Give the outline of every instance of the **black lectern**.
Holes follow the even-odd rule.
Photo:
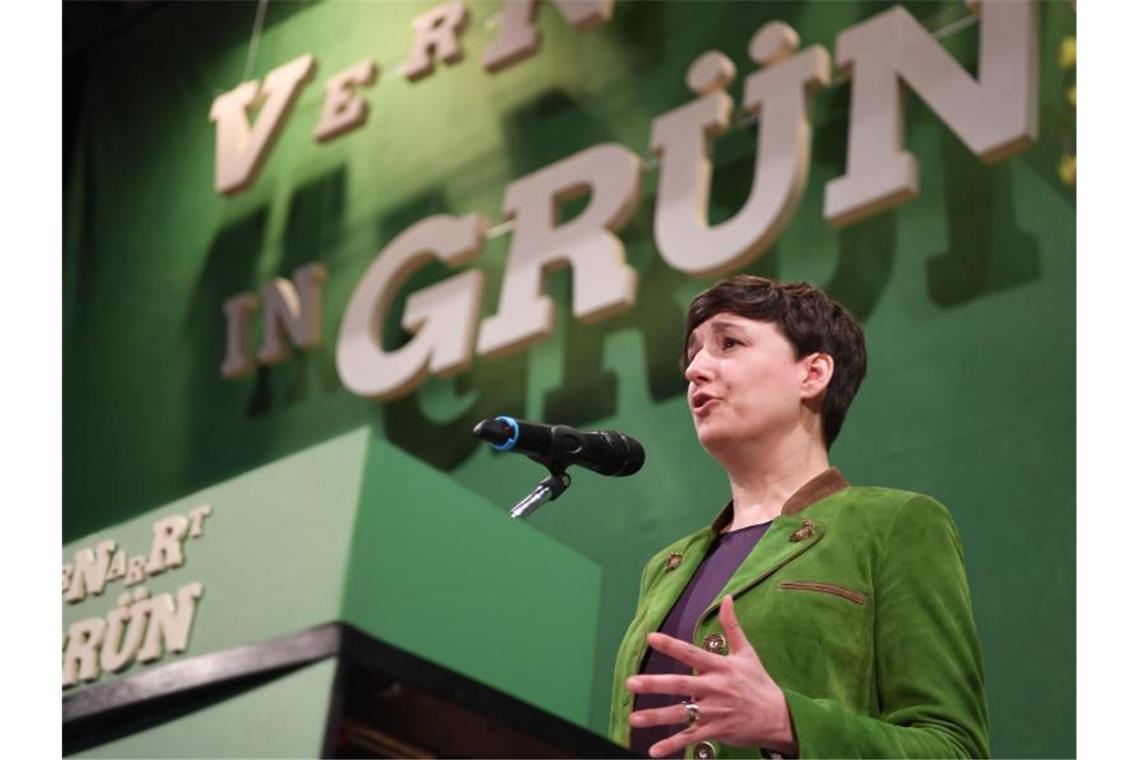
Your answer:
[[[96,685],[63,698],[63,752],[70,755],[142,731],[228,699],[318,661],[333,658],[337,665],[327,709],[322,757],[514,757],[537,758],[568,757],[634,757],[628,751],[576,725],[497,690],[383,642],[345,624],[332,623],[284,637],[194,657],[105,684]]]

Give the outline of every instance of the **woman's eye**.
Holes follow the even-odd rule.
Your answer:
[[[737,340],[733,338],[729,338],[725,337],[722,342],[722,348],[727,349],[739,344]]]

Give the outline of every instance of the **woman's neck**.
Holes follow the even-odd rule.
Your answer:
[[[830,467],[827,452],[821,441],[802,437],[786,441],[779,449],[768,448],[762,452],[746,452],[728,461],[721,461],[729,478],[733,502],[733,520],[726,530],[734,530],[770,521],[779,515],[785,502],[806,483]]]

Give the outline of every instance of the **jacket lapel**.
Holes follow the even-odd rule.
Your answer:
[[[729,595],[735,596],[757,585],[782,567],[816,546],[826,533],[826,526],[817,520],[800,518],[798,513],[810,506],[848,487],[848,483],[837,468],[830,467],[806,483],[790,496],[783,506],[780,515],[716,597],[715,602],[699,617],[698,626],[712,613],[716,612],[724,596]],[[711,526],[711,532],[719,532],[731,524],[733,517],[733,506],[731,500],[721,511]]]
[[[826,533],[826,526],[814,519],[805,520],[797,515],[803,509],[847,487],[848,483],[837,468],[832,467],[811,480],[794,493],[783,506],[781,514],[717,596],[714,603],[702,615],[697,625],[717,610],[724,595],[736,595],[758,584],[782,567],[814,547]],[[732,502],[728,501],[709,528],[696,534],[689,542],[676,550],[681,556],[680,562],[672,570],[665,570],[647,592],[652,591],[650,604],[640,612],[639,629],[651,631],[658,630],[666,617],[695,574],[716,534],[732,523]]]
[[[707,529],[695,535],[691,541],[676,550],[680,557],[680,563],[673,569],[665,569],[662,574],[647,593],[652,592],[651,601],[643,612],[642,627],[652,631],[658,630],[666,617],[698,569],[714,537],[712,531]]]
[[[778,570],[814,548],[826,536],[827,528],[825,524],[815,519],[804,519],[783,515],[775,520],[765,535],[717,595],[712,605],[703,612],[698,622],[698,627],[711,614],[716,613],[724,596],[736,596],[762,582]]]

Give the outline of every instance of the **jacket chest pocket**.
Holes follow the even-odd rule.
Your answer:
[[[757,636],[753,643],[773,678],[791,688],[811,693],[843,692],[864,681],[873,656],[872,634],[874,619],[874,601],[870,592],[834,582],[810,579],[779,579],[756,600],[755,609],[744,612],[749,622],[741,621],[747,633],[750,623]],[[853,698],[857,695],[853,692],[842,696]]]
[[[779,589],[789,591],[803,591],[830,594],[860,606],[865,605],[867,596],[861,592],[833,583],[808,581],[788,581],[780,581],[778,585]]]

